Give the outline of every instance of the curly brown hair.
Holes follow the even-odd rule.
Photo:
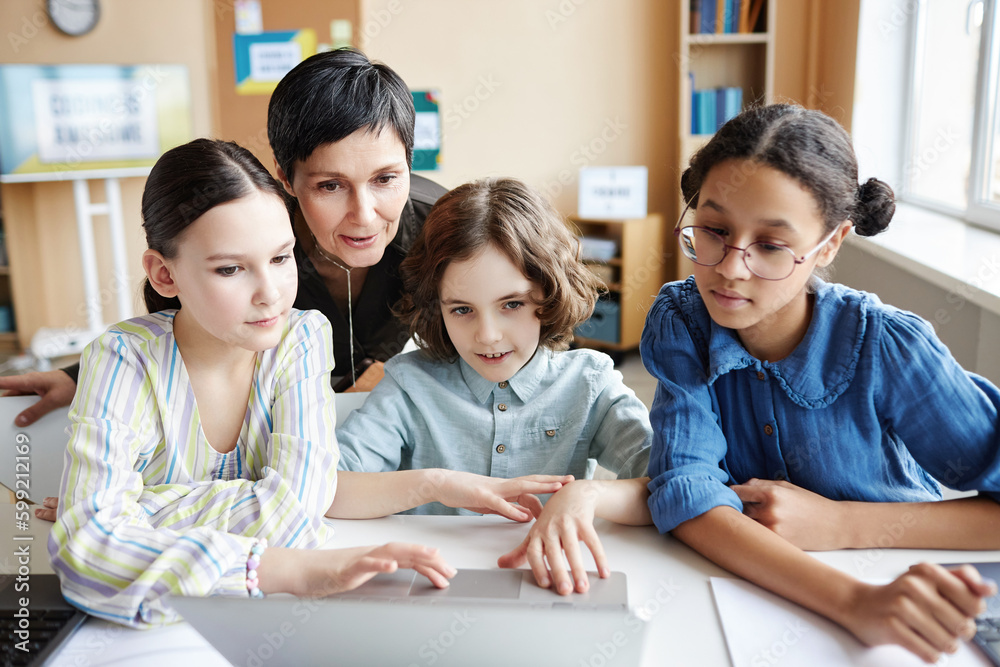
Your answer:
[[[543,295],[536,312],[541,324],[539,345],[554,350],[566,350],[573,338],[573,329],[591,316],[598,294],[606,287],[580,260],[580,242],[563,220],[543,197],[519,180],[511,178],[488,178],[462,185],[444,195],[432,208],[412,249],[400,267],[404,288],[404,296],[395,311],[422,349],[436,359],[452,360],[459,356],[445,329],[439,298],[439,287],[449,262],[471,258],[490,244],[500,251],[532,282],[539,286]]]

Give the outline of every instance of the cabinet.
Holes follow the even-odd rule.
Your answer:
[[[666,245],[663,215],[651,214],[643,218],[624,220],[601,220],[570,217],[570,222],[582,239],[585,251],[584,260],[607,284],[609,292],[601,297],[590,320],[577,328],[576,342],[583,346],[614,351],[625,351],[638,347],[646,314],[660,288],[666,280],[667,270],[674,262],[672,249]],[[603,257],[586,250],[592,245],[614,248]]]

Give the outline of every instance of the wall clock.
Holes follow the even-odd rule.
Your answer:
[[[98,23],[100,16],[99,0],[46,0],[46,6],[51,21],[55,27],[65,34],[72,36],[81,36],[90,32]]]

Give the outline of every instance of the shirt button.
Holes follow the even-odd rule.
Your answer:
[[[769,436],[773,434],[774,430],[772,426],[770,424],[766,424],[763,429],[765,434]]]
[[[783,481],[787,479],[787,475],[782,471],[777,471],[774,475],[774,479],[778,481]]]
[[[507,388],[508,384],[508,382],[507,381],[503,381],[498,384],[499,388],[503,389]]]
[[[764,380],[766,376],[765,375],[762,371],[758,371],[756,375],[757,375],[757,379],[762,381]]]
[[[507,405],[502,403],[497,406],[500,411],[506,411],[507,409]]]
[[[554,429],[550,429],[545,432],[548,437],[554,437],[554,436],[556,432]]]
[[[505,452],[506,448],[504,444],[498,444],[496,448],[497,453],[501,454]]]

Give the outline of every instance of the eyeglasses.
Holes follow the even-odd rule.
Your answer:
[[[696,225],[680,226],[691,205],[687,204],[674,229],[674,235],[678,238],[683,254],[689,259],[700,266],[716,266],[722,262],[730,250],[742,251],[744,265],[753,274],[762,279],[776,281],[789,277],[797,266],[824,247],[834,236],[836,229],[828,235],[814,248],[799,258],[789,247],[765,242],[754,242],[743,248],[727,244],[722,236],[708,228]]]

